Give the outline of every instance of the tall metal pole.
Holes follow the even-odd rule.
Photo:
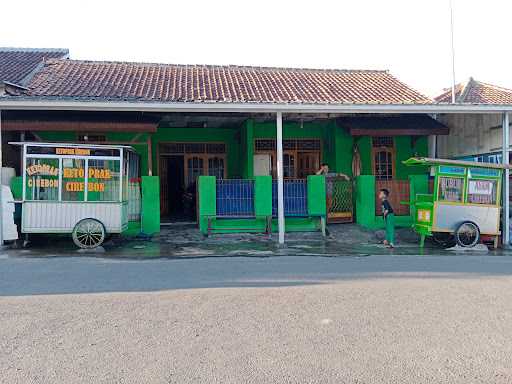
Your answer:
[[[277,159],[276,163],[277,167],[278,189],[278,222],[279,240],[279,244],[284,244],[285,238],[285,229],[284,206],[284,195],[283,164],[283,143],[282,120],[282,112],[277,112],[276,118],[277,154]]]
[[[2,172],[3,163],[2,160],[2,110],[0,110],[0,247],[2,247],[4,243],[3,224],[3,193]]]
[[[509,194],[510,190],[509,181],[509,170],[507,167],[504,171],[504,176],[502,192],[502,204],[503,208],[502,223],[502,235],[503,245],[507,248],[510,243],[509,222],[509,210],[510,206],[509,201]],[[505,166],[509,164],[509,137],[509,115],[505,112],[502,117],[502,162]]]
[[[452,101],[453,105],[456,101],[455,92],[456,83],[455,74],[455,59],[454,38],[454,27],[453,6],[453,0],[449,0],[450,12],[450,24],[451,44],[451,48],[452,70]]]

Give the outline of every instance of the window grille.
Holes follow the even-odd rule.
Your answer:
[[[394,146],[393,137],[389,137],[385,136],[387,137],[373,137],[372,142],[374,148],[382,147],[393,148]]]
[[[286,150],[318,151],[321,149],[321,144],[320,140],[316,139],[288,139],[283,141],[283,149]],[[276,140],[272,139],[256,139],[255,142],[255,151],[276,151]]]
[[[222,154],[226,153],[226,145],[223,143],[165,143],[160,145],[160,154],[201,154],[205,153],[210,154]]]

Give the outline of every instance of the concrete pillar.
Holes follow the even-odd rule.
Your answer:
[[[276,133],[277,159],[276,163],[277,167],[278,191],[278,224],[279,240],[279,244],[284,244],[285,238],[285,229],[284,206],[284,183],[283,176],[284,178],[283,161],[283,141],[282,118],[282,113],[277,111],[276,120]]]

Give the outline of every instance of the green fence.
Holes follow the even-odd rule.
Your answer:
[[[270,176],[257,176],[253,179],[239,180],[234,179],[218,180],[212,176],[200,176],[198,184],[199,202],[199,226],[202,234],[219,233],[264,232],[268,233],[277,231],[276,204],[276,197],[277,189]],[[286,232],[297,231],[320,231],[325,220],[326,203],[325,176],[308,176],[307,181],[301,180],[288,180],[285,189],[285,200],[289,215],[285,217],[285,228]]]

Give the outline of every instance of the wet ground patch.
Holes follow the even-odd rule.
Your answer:
[[[6,256],[19,257],[91,257],[137,259],[173,258],[177,259],[215,257],[247,257],[262,258],[286,256],[361,257],[373,255],[450,255],[459,253],[444,250],[432,243],[427,242],[426,248],[420,249],[418,236],[408,228],[397,229],[397,246],[390,250],[381,244],[382,236],[381,231],[371,231],[354,224],[330,225],[328,234],[325,238],[318,232],[296,233],[286,233],[286,245],[280,246],[277,241],[277,234],[217,234],[207,237],[203,236],[194,225],[184,224],[163,227],[160,234],[151,238],[143,236],[131,237],[113,236],[101,247],[90,250],[81,250],[76,248],[68,236],[32,236],[30,246],[25,249],[12,249],[5,252]],[[503,251],[487,251],[491,255],[502,255]]]

